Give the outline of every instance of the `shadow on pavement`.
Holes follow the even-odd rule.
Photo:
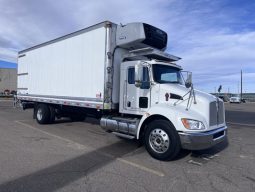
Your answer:
[[[113,161],[117,158],[121,157],[133,151],[137,148],[133,145],[127,143],[127,141],[121,141],[111,145],[89,152],[83,155],[77,157],[43,169],[32,173],[4,183],[0,184],[0,192],[8,192],[12,191],[19,192],[23,191],[26,192],[32,192],[39,191],[52,192],[57,190],[79,179],[84,177],[90,173],[95,171],[105,166]],[[107,155],[110,151],[112,155]],[[124,149],[123,144],[125,147]]]
[[[191,152],[191,156],[194,157],[199,157],[205,155],[209,155],[209,156],[211,155],[212,156],[222,151],[227,148],[229,144],[228,139],[227,137],[225,140],[211,148],[203,150],[193,151]]]
[[[191,157],[198,158],[205,156],[213,156],[227,148],[229,144],[228,141],[228,139],[225,139],[224,141],[218,144],[211,148],[203,150],[199,150],[195,151],[187,150],[182,149],[180,153],[173,161],[176,161],[184,158],[190,155]]]
[[[65,118],[57,119],[51,124],[59,124],[68,123],[81,122],[88,123],[94,125],[100,125],[100,120],[99,120],[95,118],[88,117],[83,121],[73,121],[69,118],[67,117]]]

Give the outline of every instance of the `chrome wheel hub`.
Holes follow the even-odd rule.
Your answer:
[[[38,120],[42,120],[42,109],[39,108],[37,111],[37,118]]]
[[[163,130],[159,128],[155,128],[157,129],[152,130],[149,137],[149,143],[151,147],[155,152],[159,153],[163,153],[167,151],[170,145],[170,142],[168,134]]]

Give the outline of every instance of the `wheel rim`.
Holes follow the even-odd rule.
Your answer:
[[[37,118],[39,121],[42,120],[42,115],[43,117],[42,113],[42,109],[40,107],[37,111]]]
[[[155,152],[159,153],[163,153],[167,151],[170,145],[170,142],[168,134],[163,130],[159,128],[155,129],[153,129],[150,133],[149,139],[149,143],[151,147]]]

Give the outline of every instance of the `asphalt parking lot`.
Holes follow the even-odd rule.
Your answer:
[[[11,101],[0,100],[0,192],[14,191],[19,192],[30,192],[43,191],[47,192],[64,191],[68,192],[73,191],[124,192],[147,191],[176,191],[180,192],[185,191],[230,191],[251,192],[255,191],[255,103],[237,104],[226,104],[226,119],[229,129],[227,141],[208,150],[192,152],[188,151],[183,151],[179,158],[174,161],[166,162],[156,160],[150,157],[143,147],[136,142],[121,139],[103,131],[98,125],[97,120],[89,118],[84,122],[71,122],[67,120],[63,120],[50,125],[38,125],[32,118],[32,110],[13,109]]]

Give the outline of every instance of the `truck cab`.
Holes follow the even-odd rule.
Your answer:
[[[194,89],[192,84],[190,72],[183,72],[182,67],[174,63],[181,58],[170,55],[166,55],[158,50],[149,49],[137,50],[140,53],[135,57],[129,55],[125,56],[127,60],[121,63],[120,70],[120,81],[119,112],[122,117],[103,117],[101,120],[101,126],[120,136],[131,138],[142,139],[148,152],[154,157],[161,160],[172,159],[179,153],[180,149],[199,150],[209,148],[221,142],[226,138],[227,132],[227,127],[225,121],[225,114],[223,101],[209,94]],[[141,55],[147,55],[147,59],[142,59]],[[188,77],[186,80],[185,75]],[[155,59],[160,58],[161,60]]]
[[[182,68],[176,64],[153,60],[149,61],[143,60],[141,61],[131,61],[123,62],[121,66],[121,75],[120,79],[122,85],[120,88],[120,107],[119,111],[122,113],[132,114],[139,115],[144,115],[148,109],[150,109],[154,105],[161,103],[159,96],[160,92],[160,85],[167,84],[171,84],[180,85],[184,86],[184,81],[181,72]],[[181,99],[181,96],[176,96],[176,99]],[[170,98],[166,95],[167,100]]]

